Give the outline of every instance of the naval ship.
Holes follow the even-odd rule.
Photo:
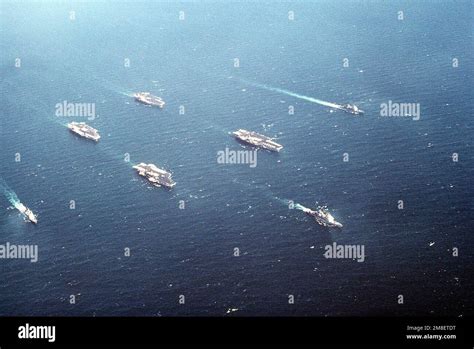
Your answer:
[[[97,130],[88,125],[83,122],[72,122],[67,125],[70,130],[75,133],[85,138],[93,140],[97,142],[100,138],[100,136]]]
[[[240,129],[232,133],[237,139],[249,144],[266,149],[271,151],[275,151],[279,152],[283,147],[283,146],[275,142],[272,138],[265,136],[253,131],[249,131],[242,129]]]
[[[151,183],[155,186],[158,187],[164,186],[169,188],[173,188],[176,184],[171,177],[171,173],[159,168],[153,164],[141,163],[132,167],[137,170],[139,175],[145,177]]]
[[[37,224],[37,217],[31,210],[21,203],[17,203],[19,204],[15,204],[15,206],[25,217],[27,219],[31,222],[35,224]]]
[[[342,104],[344,105],[339,105],[336,107],[335,108],[355,115],[364,114],[364,111],[360,109],[355,105],[351,104]]]
[[[315,218],[316,222],[320,224],[321,225],[328,227],[333,227],[342,228],[343,226],[341,223],[337,222],[333,216],[327,211],[327,208],[323,207],[318,207],[316,210],[312,210],[308,208],[303,208],[303,212]]]
[[[156,106],[163,108],[165,104],[165,102],[159,97],[153,95],[152,96],[150,92],[138,92],[133,95],[136,101],[140,102],[147,105]]]

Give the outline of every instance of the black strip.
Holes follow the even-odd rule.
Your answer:
[[[316,344],[378,344],[387,346],[417,348],[423,347],[436,348],[473,348],[473,318],[446,318],[442,317],[392,318],[387,317],[377,318],[243,318],[239,317],[227,318],[139,318],[135,317],[119,318],[82,318],[64,317],[60,318],[46,317],[42,318],[24,317],[0,317],[0,349],[20,346],[45,347],[80,344],[87,345],[101,343],[115,343],[126,344],[165,343],[198,342],[243,343],[267,342],[290,343],[304,342]],[[18,339],[19,327],[28,323],[29,325],[46,326],[55,325],[55,342],[49,343],[47,339]],[[456,339],[407,339],[407,335],[456,335]],[[434,326],[456,326],[456,329],[438,328]],[[418,332],[412,328],[419,328]]]

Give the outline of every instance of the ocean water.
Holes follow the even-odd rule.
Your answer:
[[[473,5],[468,1],[390,1],[246,2],[131,2],[49,3],[1,1],[0,6],[1,113],[0,156],[3,195],[0,199],[0,244],[38,244],[39,262],[0,259],[0,315],[170,316],[209,315],[258,316],[473,315],[472,282],[474,240],[472,227],[474,195],[473,102]],[[236,142],[228,133],[242,127],[276,137],[285,147],[280,154],[258,151],[258,166],[217,164],[217,151],[250,149]],[[133,172],[132,163],[151,162],[172,171],[177,185],[172,191],[153,187]],[[287,208],[286,199],[308,207],[325,204],[344,228],[340,230],[323,228],[300,211]],[[364,245],[366,261],[324,258],[325,246],[334,243]],[[380,116],[380,105],[389,101],[420,104],[421,119]],[[95,104],[97,118],[55,116],[55,105],[64,101]],[[102,138],[98,144],[73,136],[64,125],[71,121],[85,121],[100,131]],[[129,95],[136,91],[150,91],[168,102],[162,111],[137,104]],[[338,103],[353,102],[366,111],[359,118],[294,95]],[[26,224],[7,196],[13,193],[39,216],[39,225]],[[131,257],[124,257],[124,248],[131,248]],[[404,200],[404,210],[397,209],[398,200]],[[185,304],[178,304],[178,296],[185,295]],[[404,11],[404,20],[397,20],[398,11]],[[76,304],[69,304],[70,295],[76,295]],[[130,154],[131,163],[124,162],[124,154]],[[288,11],[294,11],[295,20],[289,20]],[[349,162],[343,162],[343,153],[349,153]],[[460,154],[457,162],[452,161],[452,153]],[[185,209],[179,209],[180,199],[185,201]],[[405,304],[396,303],[402,294]],[[460,249],[454,258],[452,248]]]

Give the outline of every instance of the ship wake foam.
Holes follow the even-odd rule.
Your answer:
[[[304,206],[289,199],[279,198],[281,197],[276,196],[272,193],[271,186],[267,185],[262,185],[254,183],[248,183],[240,182],[237,178],[233,180],[233,182],[244,186],[252,187],[253,189],[257,189],[261,191],[265,196],[280,203],[288,208],[290,208],[290,204],[294,203],[293,204],[293,208],[298,210],[302,210],[309,209]]]
[[[0,188],[4,195],[10,203],[12,205],[16,208],[18,209],[20,207],[21,203],[17,195],[8,185],[1,177],[0,179]]]
[[[333,108],[337,108],[340,107],[338,104],[326,101],[321,100],[313,97],[307,96],[300,94],[287,90],[270,86],[263,84],[251,82],[246,80],[240,79],[244,83],[259,88],[264,89],[268,91],[275,92],[296,98],[317,104]]]
[[[308,209],[308,208],[300,204],[296,203],[294,206],[295,209],[299,210],[303,210]]]
[[[287,199],[282,199],[278,197],[275,196],[274,198],[278,201],[282,203],[284,205],[289,207],[292,202],[291,200]],[[293,208],[298,210],[302,210],[309,209],[304,206],[298,203],[294,203],[293,201]]]

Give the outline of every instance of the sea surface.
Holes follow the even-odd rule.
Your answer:
[[[0,2],[0,188],[0,244],[38,244],[38,262],[0,258],[0,315],[131,316],[260,316],[473,315],[474,193],[473,100],[473,4],[469,1],[167,2]],[[240,127],[276,137],[285,148],[279,153],[258,151],[257,166],[217,163],[217,152],[225,150],[251,150],[228,135]],[[178,185],[172,190],[152,187],[131,168],[138,162],[152,163],[171,171]],[[311,208],[324,204],[344,228],[326,229],[297,209],[289,209],[287,199]],[[365,246],[365,261],[324,258],[325,246],[333,243]],[[380,105],[387,102],[420,103],[421,118],[380,116]],[[64,102],[95,104],[97,118],[56,116],[56,104]],[[97,144],[70,133],[65,126],[69,121],[86,121],[103,135]],[[138,104],[130,96],[137,91],[149,91],[167,101],[163,110]],[[39,225],[28,224],[11,205],[12,192],[38,215]],[[311,99],[335,103],[354,103],[366,112],[357,117],[317,103]],[[185,304],[179,304],[179,295],[185,295]]]

